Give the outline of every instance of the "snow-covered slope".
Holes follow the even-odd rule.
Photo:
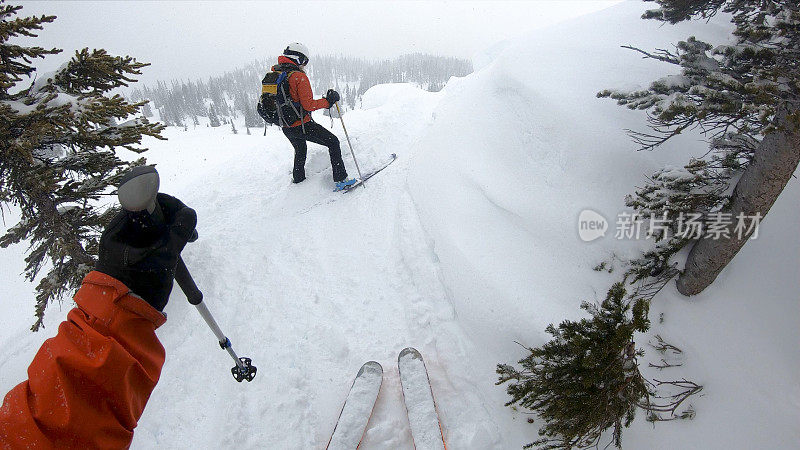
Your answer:
[[[664,163],[681,164],[706,148],[697,135],[687,134],[654,153],[638,153],[622,130],[644,128],[644,115],[593,97],[600,89],[645,83],[673,69],[618,47],[627,43],[650,49],[692,35],[716,41],[726,39],[726,26],[700,23],[666,26],[637,19],[646,5],[625,4],[502,44],[478,57],[482,68],[464,79],[453,79],[441,93],[428,93],[406,85],[378,85],[365,94],[363,107],[344,116],[363,171],[397,152],[398,160],[363,188],[348,194],[333,193],[328,157],[323,148],[310,145],[306,183],[290,185],[291,147],[278,130],[232,135],[227,128],[168,129],[166,142],[151,141],[148,156],[162,174],[162,191],[176,195],[198,211],[200,239],[186,248],[183,257],[206,297],[208,306],[241,355],[250,356],[260,372],[252,383],[237,384],[229,375],[230,360],[177,287],[166,310],[170,319],[158,332],[168,352],[164,372],[136,432],[133,448],[324,448],[357,369],[368,359],[382,363],[386,376],[362,449],[413,449],[396,367],[397,353],[407,346],[417,347],[425,358],[449,449],[511,449],[536,439],[536,427],[527,423],[528,415],[506,408],[504,387],[495,386],[494,364],[519,360],[525,353],[514,341],[533,346],[543,343],[547,323],[578,317],[580,300],[601,299],[614,276],[590,270],[613,253],[628,255],[642,244],[619,242],[611,234],[593,243],[583,243],[576,232],[579,211],[589,207],[612,220],[623,207],[623,196]],[[626,448],[788,448],[798,446],[800,343],[796,272],[800,264],[800,243],[793,234],[800,222],[800,189],[794,179],[762,225],[760,237],[748,245],[707,292],[691,300],[680,297],[671,285],[654,300],[652,317],[664,312],[664,324],[655,323],[652,332],[685,349],[687,364],[664,377],[687,377],[706,385],[703,397],[695,399],[696,420],[652,427],[640,419],[622,436]],[[0,392],[23,380],[27,363],[70,306],[50,309],[44,333],[28,334],[33,287],[19,281],[21,246],[0,252],[5,283],[0,322]],[[339,123],[335,125],[351,176],[356,172]]]

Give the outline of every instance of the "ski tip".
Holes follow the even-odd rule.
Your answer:
[[[407,357],[409,357],[417,359],[422,359],[422,357],[419,351],[412,347],[407,347],[401,351],[399,355],[398,360],[404,359]]]
[[[357,376],[360,376],[365,373],[378,373],[382,374],[383,370],[382,366],[376,361],[369,361],[364,363],[360,369]]]

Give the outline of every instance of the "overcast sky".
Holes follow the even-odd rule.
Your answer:
[[[23,9],[19,15],[57,15],[56,21],[46,26],[35,41],[38,46],[63,48],[66,52],[49,58],[37,66],[42,70],[53,70],[78,48],[104,48],[113,54],[134,56],[140,61],[152,63],[139,80],[146,83],[161,79],[193,79],[221,74],[257,59],[279,54],[288,42],[303,42],[310,50],[312,67],[314,54],[338,54],[371,58],[388,58],[407,53],[420,52],[468,58],[495,42],[572,17],[608,7],[620,1],[591,1],[443,2],[276,2],[125,1],[80,2],[76,1],[22,1]]]

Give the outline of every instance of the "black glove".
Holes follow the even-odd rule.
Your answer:
[[[146,211],[135,213],[123,211],[113,218],[102,234],[100,242],[99,259],[96,270],[113,277],[125,284],[135,294],[141,297],[160,312],[167,304],[173,283],[177,262],[181,252],[188,241],[196,239],[194,232],[197,220],[195,211],[184,204],[179,200],[166,194],[158,193],[157,201],[163,215],[163,223],[153,219]]]
[[[326,94],[325,97],[326,99],[329,103],[329,108],[333,107],[334,103],[338,102],[340,100],[340,96],[338,92],[333,89],[329,89]]]

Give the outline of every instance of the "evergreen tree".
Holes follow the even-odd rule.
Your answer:
[[[119,147],[139,153],[147,149],[140,147],[143,134],[159,138],[163,127],[138,116],[146,102],[129,103],[119,95],[109,95],[113,89],[127,86],[145,65],[130,57],[114,57],[101,50],[80,50],[55,73],[39,76],[35,83],[26,87],[17,86],[35,72],[30,60],[60,53],[61,50],[15,45],[10,41],[21,36],[33,38],[43,25],[54,21],[54,16],[15,18],[22,6],[11,6],[0,0],[0,136],[0,202],[18,207],[22,218],[0,238],[0,246],[4,247],[26,240],[31,244],[26,258],[25,277],[32,282],[44,266],[51,265],[50,269],[37,286],[34,331],[41,326],[46,307],[50,302],[76,290],[85,274],[94,267],[100,231],[115,212],[100,207],[98,200],[109,192],[131,165],[144,164],[144,158],[129,165],[114,154]]]
[[[598,447],[606,430],[612,429],[611,443],[621,448],[622,429],[631,424],[638,410],[645,412],[647,421],[654,422],[694,418],[694,408],[684,403],[688,398],[702,391],[703,387],[685,379],[674,381],[647,380],[640,372],[637,358],[644,355],[644,350],[635,348],[634,333],[647,332],[650,326],[648,315],[651,300],[675,274],[667,271],[645,282],[640,282],[632,294],[627,294],[628,278],[634,274],[629,272],[622,281],[613,285],[600,305],[584,302],[580,305],[591,317],[576,322],[565,320],[556,327],[551,324],[545,329],[553,338],[539,348],[527,348],[529,354],[519,362],[521,369],[508,364],[497,365],[498,384],[508,383],[507,392],[512,397],[506,406],[518,405],[534,411],[545,423],[539,430],[540,439],[529,444],[524,448],[563,449]],[[656,351],[680,350],[657,337],[659,345],[652,345]],[[673,367],[665,362],[662,368]]]
[[[246,92],[240,92],[238,98],[237,109],[244,115],[245,125],[247,128],[260,126],[263,122],[257,112],[256,108],[257,96],[250,97]]]
[[[682,73],[657,80],[646,90],[634,92],[607,90],[597,95],[612,98],[629,108],[647,111],[652,133],[630,132],[642,149],[653,149],[687,129],[699,127],[710,139],[710,151],[707,156],[689,162],[678,177],[690,182],[674,183],[664,174],[675,173],[672,169],[659,171],[650,184],[628,199],[628,205],[666,218],[673,233],[680,228],[680,220],[688,214],[698,214],[709,223],[722,214],[730,218],[723,234],[688,239],[675,232],[645,257],[635,262],[641,269],[666,264],[670,257],[686,245],[693,244],[677,286],[681,294],[694,295],[706,288],[738,252],[753,232],[752,218],[765,216],[800,163],[800,4],[794,0],[709,0],[690,2],[679,0],[653,0],[662,7],[648,12],[642,17],[673,23],[694,18],[708,18],[721,11],[732,15],[735,27],[733,44],[714,47],[693,37],[678,43],[674,52],[662,50],[652,53],[634,49],[649,57],[681,67]],[[740,218],[751,218],[745,233],[737,232],[736,227],[741,226]],[[682,199],[677,205],[674,200],[677,194]]]
[[[172,126],[170,119],[166,110],[166,107],[161,107],[163,108],[159,108],[159,121],[163,123],[166,126]]]
[[[647,384],[636,368],[635,359],[637,353],[632,342],[633,332],[645,332],[649,326],[647,318],[648,303],[641,298],[632,303],[628,301],[623,283],[616,283],[600,306],[585,302],[580,306],[591,314],[591,318],[578,321],[564,321],[557,327],[549,325],[546,330],[554,338],[540,348],[529,349],[530,354],[520,362],[522,371],[505,364],[498,365],[499,384],[509,382],[507,390],[512,399],[506,406],[517,404],[537,412],[546,423],[539,431],[541,438],[525,447],[540,446],[545,449],[560,449],[583,448],[597,445],[605,429],[613,428],[613,440],[616,446],[621,446],[621,429],[630,425],[634,418],[637,406],[650,395]]]
[[[212,127],[219,127],[221,124],[219,119],[217,115],[214,103],[212,103],[209,108],[208,113],[209,121],[209,125]]]

